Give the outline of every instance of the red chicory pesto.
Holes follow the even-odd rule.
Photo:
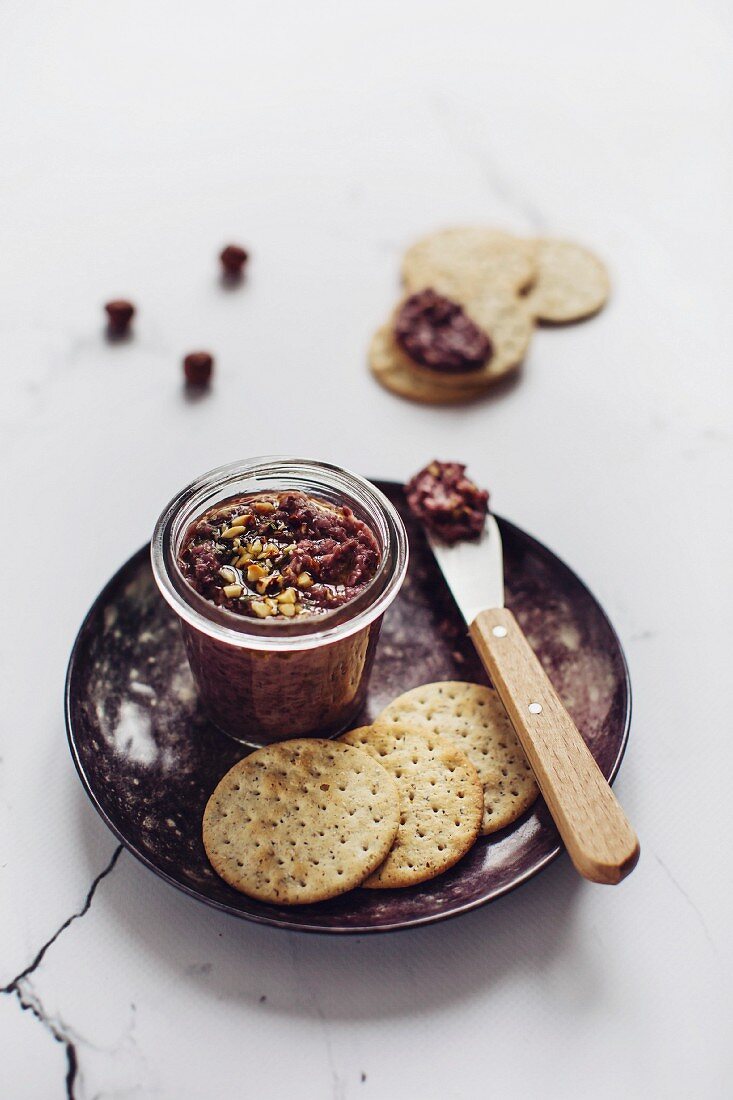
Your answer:
[[[374,577],[380,562],[380,548],[374,533],[347,505],[339,506],[320,501],[298,490],[236,496],[209,509],[190,525],[179,552],[178,565],[189,584],[208,601],[239,616],[282,621],[305,615],[321,615],[353,600]]]
[[[411,511],[431,533],[449,544],[481,537],[488,509],[489,492],[479,487],[465,475],[466,465],[455,462],[443,462],[434,460],[416,474],[405,486],[406,498]]]
[[[492,354],[491,341],[466,313],[461,305],[427,288],[407,298],[398,310],[395,321],[395,339],[406,354],[415,362],[432,370],[447,373],[461,373],[480,369]]]

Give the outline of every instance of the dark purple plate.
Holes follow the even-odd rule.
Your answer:
[[[512,826],[480,841],[449,873],[415,888],[390,891],[356,890],[332,901],[299,907],[268,906],[238,893],[216,876],[206,860],[200,833],[204,805],[222,775],[243,755],[243,749],[213,728],[200,710],[175,617],[157,593],[145,546],[113,577],[89,611],[74,645],[67,675],[66,718],[71,751],[85,790],[107,825],[139,860],[162,878],[200,901],[246,919],[302,931],[357,933],[400,929],[436,921],[470,910],[507,892],[541,870],[562,851],[558,835],[542,799]],[[613,779],[623,757],[630,720],[630,685],[624,656],[617,636],[600,606],[573,572],[540,543],[502,519],[507,600],[586,739],[604,775]],[[417,523],[408,515],[401,486],[378,482],[406,520],[412,556],[405,584],[384,622],[365,713],[355,725],[369,720],[401,692],[423,683],[444,680],[487,681],[463,622]]]

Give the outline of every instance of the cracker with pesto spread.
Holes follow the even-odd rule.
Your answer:
[[[487,357],[481,366],[473,370],[447,372],[430,368],[412,358],[395,342],[396,350],[403,363],[424,379],[438,386],[458,389],[492,385],[517,368],[522,362],[528,350],[534,330],[534,318],[525,306],[524,301],[502,288],[493,288],[473,297],[468,297],[459,302],[464,313],[488,339],[489,349]],[[399,314],[400,302],[391,323],[394,332],[394,321]]]
[[[480,398],[485,395],[488,387],[484,380],[471,385],[463,383],[453,384],[447,379],[437,383],[435,378],[417,370],[415,366],[395,343],[393,325],[387,324],[377,330],[370,345],[369,356],[370,369],[378,382],[391,392],[401,397],[428,404],[463,404]]]
[[[534,320],[521,300],[500,289],[465,301],[461,305],[464,314],[488,339],[489,348],[485,362],[476,369],[443,371],[425,366],[409,355],[398,343],[395,328],[403,302],[397,308],[388,324],[379,329],[373,338],[369,354],[370,367],[377,380],[387,388],[401,396],[427,403],[460,403],[481,397],[489,387],[502,380],[520,366],[528,349],[534,328]]]
[[[408,249],[402,264],[402,279],[406,293],[387,324],[376,333],[370,346],[369,361],[372,373],[383,386],[399,396],[430,404],[457,404],[481,398],[488,387],[516,369],[524,359],[536,323],[561,324],[586,318],[601,309],[610,293],[606,268],[591,252],[571,242],[546,238],[524,239],[492,228],[469,226],[441,230],[423,237]]]

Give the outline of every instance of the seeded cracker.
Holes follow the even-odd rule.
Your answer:
[[[535,779],[501,701],[496,692],[485,686],[461,682],[450,681],[424,685],[411,690],[398,697],[378,716],[377,725],[390,727],[421,729],[448,739],[460,746],[475,767],[483,787],[484,812],[481,833],[487,835],[512,823],[534,802],[539,792]]]
[[[540,321],[559,324],[582,320],[598,312],[604,305],[610,292],[609,278],[605,266],[592,252],[572,242],[559,240],[541,239],[536,242],[538,250],[538,276],[535,284],[525,300],[526,305]]]
[[[394,779],[365,752],[338,742],[310,738],[287,741],[259,749],[235,765],[221,780],[209,800],[203,817],[203,839],[207,855],[216,872],[236,890],[265,902],[289,905],[321,901],[355,888],[383,862],[392,845],[399,825],[398,793]]]
[[[483,806],[481,785],[475,768],[457,747],[429,732],[417,732],[407,724],[395,723],[388,726],[363,727],[343,735],[342,740],[371,754],[395,778],[400,798],[400,825],[393,847],[385,861],[362,885],[369,888],[389,888],[410,886],[430,879],[452,867],[473,845],[480,830]]]
[[[497,230],[475,227],[463,227],[442,230],[426,236],[409,248],[403,260],[402,275],[404,286],[411,293],[429,286],[439,293],[460,302],[467,297],[473,297],[492,289],[503,289],[516,295],[531,286],[536,276],[535,241],[521,239]]]

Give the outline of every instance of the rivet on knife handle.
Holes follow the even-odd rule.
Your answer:
[[[504,607],[480,612],[470,627],[471,637],[514,726],[541,790],[575,867],[581,875],[595,882],[614,884],[620,882],[635,867],[639,854],[638,840],[621,807],[511,612]]]

